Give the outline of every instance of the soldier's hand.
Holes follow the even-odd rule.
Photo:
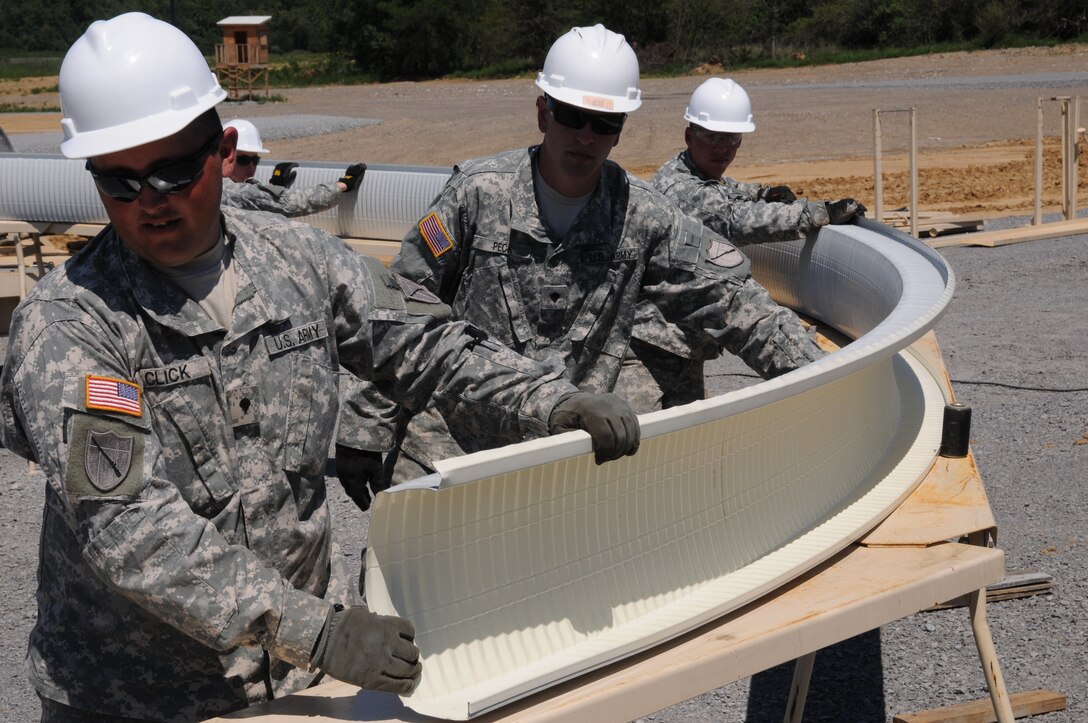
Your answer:
[[[848,198],[825,203],[831,224],[843,224],[851,222],[857,216],[863,216],[867,209],[864,205],[853,199]]]
[[[374,495],[390,486],[384,477],[381,453],[367,450],[360,450],[338,444],[335,447],[335,458],[337,475],[345,491],[360,509],[366,511],[370,506]]]
[[[635,413],[623,399],[611,393],[597,394],[577,392],[559,402],[550,414],[549,431],[554,434],[579,429],[584,430],[590,434],[597,464],[634,454],[639,446],[641,430]]]
[[[788,186],[781,185],[767,188],[763,194],[763,200],[769,202],[792,203],[798,200],[796,196]]]
[[[419,683],[422,669],[418,648],[414,642],[415,631],[411,623],[399,617],[378,615],[361,606],[345,607],[337,605],[330,612],[315,649],[311,664],[333,678],[367,689],[409,695]]]
[[[362,179],[367,167],[365,163],[357,163],[349,166],[346,170],[344,175],[338,179],[338,183],[343,183],[346,187],[345,192],[349,192],[353,190],[358,186]]]
[[[269,182],[271,185],[280,186],[286,188],[291,186],[295,179],[296,175],[295,169],[299,164],[295,162],[282,162],[275,165]]]

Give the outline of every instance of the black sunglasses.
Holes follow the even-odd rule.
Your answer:
[[[257,166],[260,161],[260,157],[255,155],[246,155],[238,154],[236,157],[236,164],[246,166],[250,165]]]
[[[617,135],[622,129],[626,119],[626,114],[603,114],[589,113],[575,107],[559,102],[549,96],[545,96],[547,107],[557,122],[568,128],[580,130],[589,122],[592,132],[599,135]]]
[[[139,195],[145,185],[162,194],[178,194],[201,178],[204,172],[206,158],[218,148],[222,136],[222,132],[215,135],[194,154],[184,159],[158,168],[143,177],[136,177],[120,174],[98,173],[92,166],[89,158],[86,163],[86,169],[91,172],[97,186],[102,192],[114,199],[126,203],[134,201]]]
[[[705,144],[716,147],[735,148],[740,147],[742,140],[742,134],[735,132],[719,132],[711,131],[700,126],[692,126],[695,135]]]

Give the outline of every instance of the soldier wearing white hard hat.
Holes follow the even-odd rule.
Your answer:
[[[642,412],[662,404],[656,385],[628,371],[641,362],[630,351],[664,343],[673,352],[699,356],[728,350],[739,354],[762,375],[773,376],[796,368],[820,355],[791,311],[780,306],[750,277],[747,259],[724,239],[685,216],[672,204],[607,158],[642,103],[637,56],[625,37],[600,25],[573,28],[553,43],[537,78],[536,121],[542,137],[538,144],[459,164],[439,196],[404,240],[391,268],[451,304],[454,315],[529,356],[558,366],[569,381],[586,390],[615,391]],[[455,424],[433,405],[422,414],[410,415],[394,436],[402,441],[387,472],[394,481],[412,479],[433,470],[436,460],[498,446],[498,439]],[[654,399],[644,394],[653,385]]]
[[[222,204],[236,208],[274,212],[290,217],[304,216],[332,208],[339,203],[341,194],[352,191],[359,187],[367,166],[363,163],[351,164],[337,181],[302,187],[293,187],[299,163],[293,162],[281,162],[276,165],[267,183],[262,183],[254,177],[261,160],[260,155],[271,153],[264,146],[258,129],[250,120],[234,119],[224,124],[224,129],[234,128],[238,135],[236,153],[223,160],[222,173],[224,177]]]
[[[203,720],[298,690],[324,674],[364,688],[409,695],[420,680],[421,665],[411,622],[352,605],[342,555],[333,541],[324,472],[336,422],[339,363],[359,378],[377,381],[408,409],[420,409],[435,397],[464,426],[490,430],[499,425],[518,437],[587,427],[602,461],[635,451],[639,428],[632,410],[612,395],[587,395],[545,368],[449,320],[449,309],[432,296],[415,292],[410,299],[381,263],[355,253],[336,237],[280,216],[221,207],[222,163],[236,153],[238,129],[223,127],[214,106],[226,97],[194,44],[176,28],[140,12],[93,23],[66,55],[60,79],[65,155],[85,159],[111,223],[77,256],[42,279],[13,314],[8,352],[0,379],[0,436],[7,449],[39,464],[46,480],[35,622],[26,657],[45,723]]]

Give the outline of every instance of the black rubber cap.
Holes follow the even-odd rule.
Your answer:
[[[969,451],[971,416],[971,407],[958,403],[951,403],[945,405],[943,421],[942,438],[939,454],[944,457],[953,458],[959,458],[966,457]]]

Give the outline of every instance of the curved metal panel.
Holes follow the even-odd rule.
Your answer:
[[[341,195],[340,203],[331,209],[299,219],[342,237],[400,241],[412,224],[418,222],[424,211],[439,193],[452,172],[452,168],[416,166],[368,165],[357,192]],[[296,186],[303,187],[336,181],[344,173],[345,165],[315,162],[305,162],[297,168]],[[276,161],[262,161],[256,177],[263,181],[269,180]]]
[[[673,637],[751,601],[818,564],[865,533],[904,499],[929,469],[939,447],[944,401],[940,382],[904,348],[934,325],[951,298],[954,277],[941,258],[909,237],[865,221],[859,226],[829,227],[809,239],[751,248],[754,265],[776,295],[857,338],[838,352],[783,377],[683,407],[642,415],[643,443],[637,456],[595,466],[587,434],[574,432],[439,462],[439,474],[377,495],[372,511],[366,563],[366,598],[374,611],[404,616],[414,623],[424,660],[423,682],[405,704],[422,713],[463,720]]]
[[[10,220],[74,223],[107,223],[108,219],[90,174],[86,171],[84,161],[71,159],[58,155],[0,154],[0,218]]]
[[[341,237],[363,238],[399,241],[439,192],[453,170],[449,168],[418,166],[395,166],[374,164],[369,166],[357,191],[342,195],[337,207],[302,218],[307,222]],[[11,220],[77,223],[106,223],[108,219],[84,161],[46,154],[1,154],[0,159],[0,218]],[[296,186],[302,187],[336,181],[347,167],[342,164],[307,162],[297,168]],[[256,178],[267,182],[277,161],[262,159]]]

